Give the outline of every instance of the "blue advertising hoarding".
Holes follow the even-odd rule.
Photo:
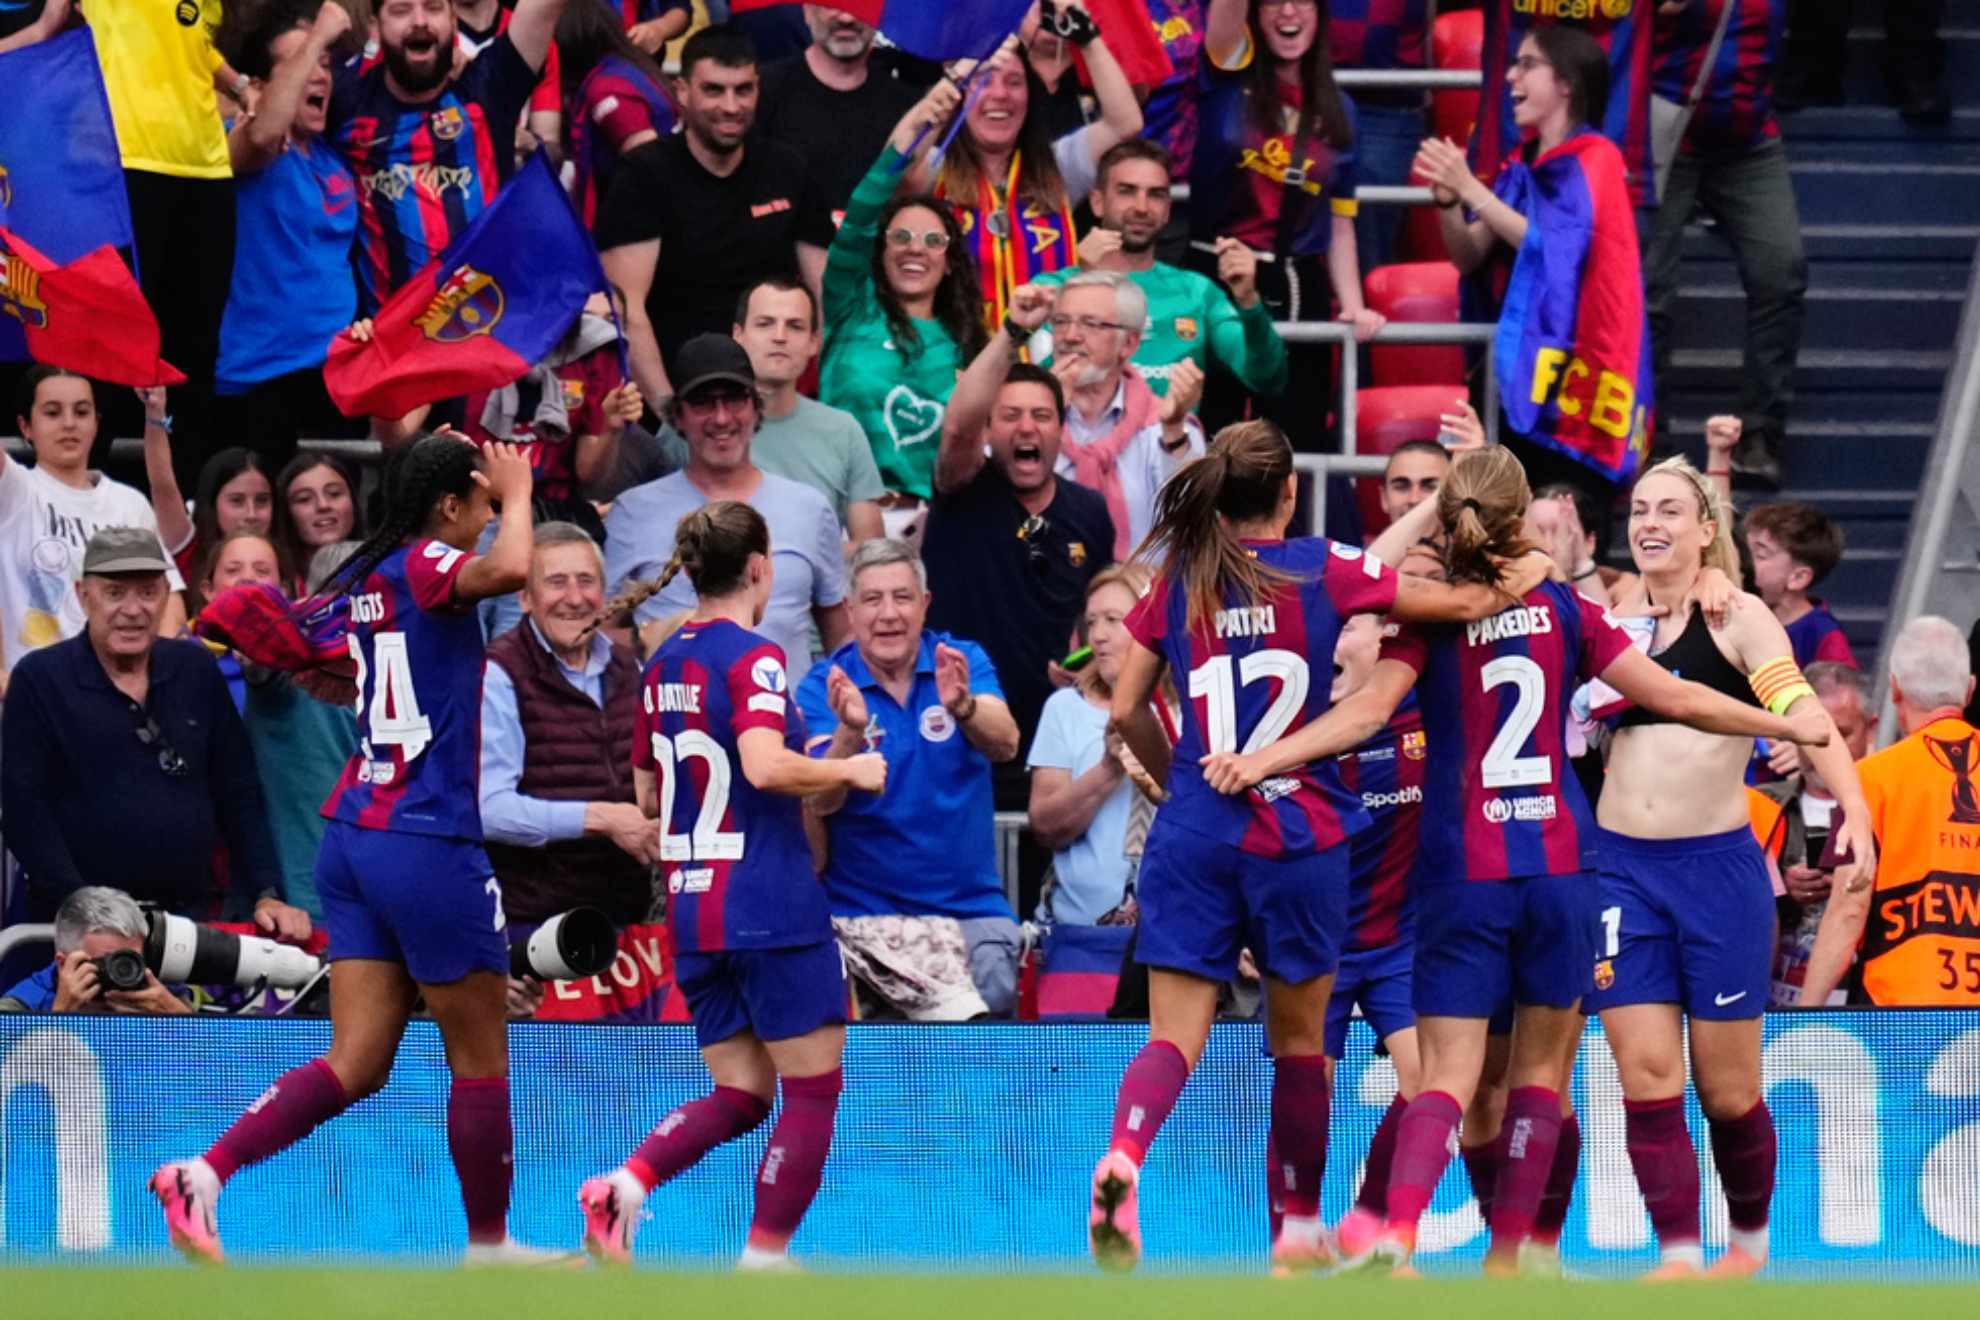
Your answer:
[[[997,1270],[1083,1269],[1086,1180],[1106,1141],[1116,1083],[1146,1032],[1130,1024],[858,1026],[849,1033],[845,1094],[824,1187],[793,1248],[813,1267]],[[1801,1277],[1971,1277],[1980,1274],[1980,1019],[1959,1012],[1834,1012],[1769,1016],[1765,1076],[1781,1144],[1771,1272]],[[280,1072],[321,1052],[330,1037],[325,1022],[0,1016],[0,1255],[15,1261],[78,1254],[120,1262],[162,1258],[168,1248],[145,1178],[160,1161],[199,1153]],[[432,1024],[413,1025],[390,1084],[293,1150],[236,1176],[220,1203],[220,1223],[230,1256],[255,1261],[373,1257],[444,1263],[458,1254],[466,1234],[443,1128],[448,1074]],[[687,1028],[522,1024],[511,1032],[517,1152],[513,1232],[530,1244],[575,1246],[581,1227],[574,1194],[582,1178],[615,1165],[674,1104],[706,1091],[706,1077]],[[1142,1219],[1150,1267],[1183,1272],[1262,1268],[1266,1250],[1263,1153],[1269,1070],[1256,1024],[1222,1024],[1150,1156],[1143,1181]],[[1571,1269],[1624,1274],[1654,1263],[1650,1234],[1624,1151],[1620,1095],[1608,1049],[1593,1026],[1575,1078],[1586,1153],[1563,1248]],[[741,1249],[766,1128],[710,1157],[650,1199],[636,1254],[651,1265],[722,1267]],[[1339,1077],[1325,1208],[1330,1221],[1347,1206],[1372,1129],[1393,1090],[1393,1071],[1357,1024]],[[1432,1271],[1475,1268],[1485,1237],[1460,1166],[1454,1163],[1423,1226],[1423,1264]],[[1708,1249],[1725,1240],[1724,1208],[1706,1155]],[[1701,1154],[1710,1150],[1695,1106],[1690,1113]]]

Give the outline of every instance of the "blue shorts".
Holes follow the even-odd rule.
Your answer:
[[[822,1026],[844,1022],[847,997],[842,960],[837,943],[830,939],[806,946],[677,954],[675,964],[675,978],[691,1013],[698,1046],[706,1047],[748,1031],[764,1042],[800,1037]]]
[[[1744,827],[1720,834],[1679,839],[1646,840],[1600,831],[1597,844],[1601,870],[1595,991],[1589,999],[1589,1012],[1638,1004],[1675,1003],[1696,1019],[1734,1021],[1761,1017],[1767,1003],[1776,929],[1775,899],[1764,856],[1750,830]]]
[[[1403,939],[1386,947],[1342,953],[1325,1021],[1324,1051],[1329,1058],[1341,1059],[1352,1011],[1357,1005],[1375,1033],[1378,1042],[1416,1025],[1411,990],[1415,943]]]
[[[1221,982],[1235,976],[1240,950],[1248,948],[1261,973],[1294,985],[1335,971],[1346,930],[1349,871],[1346,845],[1292,860],[1258,857],[1168,822],[1158,813],[1148,838],[1137,885],[1140,914],[1135,958],[1142,964]]]
[[[437,985],[451,984],[476,971],[508,972],[510,960],[500,888],[482,845],[466,840],[363,828],[336,820],[327,822],[313,873],[329,937],[328,960],[367,959],[400,963],[417,983]]]
[[[1413,1002],[1417,1015],[1492,1020],[1507,1004],[1569,1008],[1591,990],[1598,886],[1593,874],[1577,873],[1487,882],[1460,882],[1441,885],[1419,897]]]

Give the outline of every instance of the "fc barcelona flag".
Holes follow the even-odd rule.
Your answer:
[[[1527,218],[1529,230],[1513,266],[1493,347],[1502,403],[1513,432],[1584,463],[1617,484],[1631,481],[1647,450],[1654,401],[1650,342],[1633,209],[1621,152],[1605,137],[1586,130],[1540,156],[1529,166],[1517,157],[1502,170],[1493,191]]]
[[[562,339],[593,292],[607,288],[594,246],[540,151],[438,258],[388,298],[375,316],[371,340],[362,343],[345,332],[332,340],[323,372],[329,395],[346,416],[400,417],[423,404],[506,385],[522,377]]]
[[[160,358],[160,328],[129,269],[111,246],[102,246],[75,260],[59,265],[7,229],[0,226],[0,361],[32,360],[68,369],[106,382],[136,386],[178,385],[186,377]]]
[[[91,32],[79,26],[44,41],[0,54],[0,85],[7,102],[0,114],[0,224],[64,266],[102,247],[129,248],[133,241],[121,159]]]

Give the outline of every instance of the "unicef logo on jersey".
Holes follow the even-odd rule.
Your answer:
[[[752,679],[759,688],[772,693],[783,693],[787,686],[787,676],[784,666],[773,657],[765,656],[754,662],[751,671]]]
[[[1546,822],[1555,819],[1557,812],[1557,800],[1552,794],[1510,800],[1499,798],[1488,799],[1482,805],[1483,816],[1489,824],[1502,825],[1510,822],[1527,823]]]

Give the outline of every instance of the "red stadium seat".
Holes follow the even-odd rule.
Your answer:
[[[1358,454],[1385,456],[1410,440],[1435,440],[1440,429],[1439,416],[1467,394],[1464,385],[1455,379],[1448,384],[1416,384],[1365,388],[1356,393],[1356,449]],[[1365,538],[1371,539],[1387,526],[1388,521],[1381,511],[1379,479],[1363,478],[1355,481],[1357,505]]]
[[[1391,321],[1456,324],[1460,318],[1457,268],[1445,260],[1389,265],[1370,270],[1364,278],[1364,295],[1367,305]],[[1463,350],[1459,345],[1383,346],[1378,344],[1370,348],[1371,381],[1376,387],[1433,384],[1464,379],[1465,367]]]
[[[1440,69],[1478,69],[1482,62],[1483,12],[1473,9],[1439,15],[1431,33],[1431,65]],[[1477,118],[1480,92],[1466,89],[1443,89],[1432,92],[1430,122],[1432,135],[1447,137],[1462,146],[1468,142]],[[1401,252],[1418,260],[1440,260],[1446,255],[1434,210],[1427,207],[1411,207],[1405,221]]]

